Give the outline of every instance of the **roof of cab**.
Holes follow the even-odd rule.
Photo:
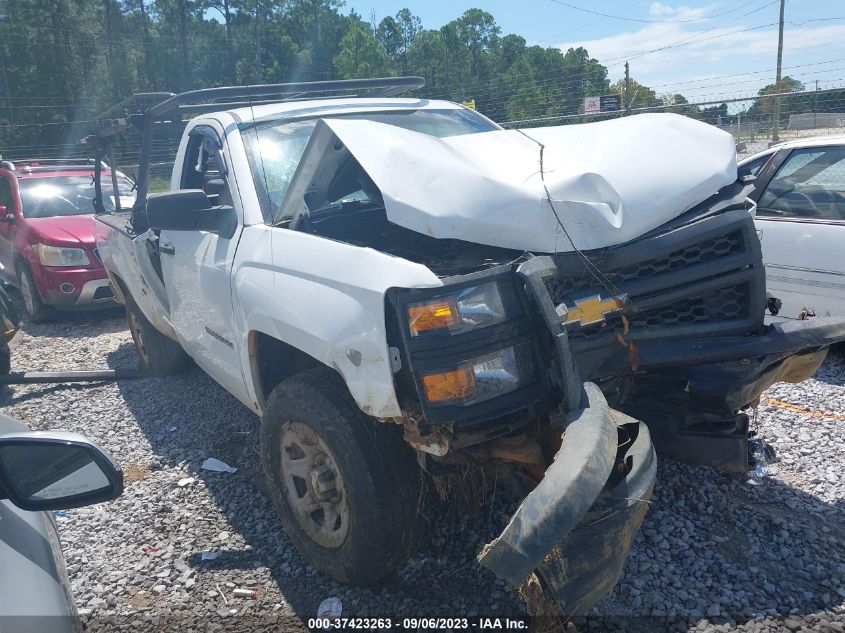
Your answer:
[[[460,109],[466,107],[449,101],[407,98],[335,98],[331,99],[313,99],[298,101],[290,101],[224,110],[238,122],[244,122],[329,115],[351,112],[367,112],[428,109]]]

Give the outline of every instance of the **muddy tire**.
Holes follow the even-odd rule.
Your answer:
[[[36,323],[43,323],[49,321],[52,316],[52,311],[43,301],[38,290],[31,270],[27,264],[22,261],[18,263],[18,287],[24,304],[25,310],[31,322]]]
[[[140,369],[154,375],[164,376],[179,373],[187,370],[191,365],[191,359],[184,351],[179,343],[174,341],[157,330],[147,319],[129,294],[125,302],[127,320],[131,334],[140,358],[139,364]]]
[[[350,584],[369,584],[387,577],[406,562],[413,549],[415,516],[420,494],[420,472],[412,451],[404,441],[400,426],[374,420],[359,410],[339,376],[326,367],[300,373],[282,382],[270,394],[262,420],[261,439],[262,458],[269,491],[286,533],[304,558],[323,574],[337,581]]]

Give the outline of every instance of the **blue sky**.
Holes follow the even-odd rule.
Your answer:
[[[483,8],[495,17],[504,33],[519,33],[530,43],[564,48],[581,45],[608,67],[612,82],[621,77],[626,56],[630,60],[632,77],[656,89],[658,94],[679,92],[693,98],[725,98],[755,93],[761,87],[774,81],[777,43],[778,0],[687,1],[683,2],[640,0],[490,0],[465,1],[429,0],[423,3],[398,0],[347,0],[345,10],[353,9],[368,20],[374,13],[378,20],[406,6],[420,17],[425,28],[437,28],[471,7]],[[789,0],[786,4],[783,71],[814,88],[818,79],[820,88],[845,86],[845,2],[841,0]],[[626,18],[621,20],[576,10],[566,5]],[[662,51],[650,52],[665,46],[672,47]]]

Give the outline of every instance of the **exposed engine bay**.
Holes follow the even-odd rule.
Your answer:
[[[325,237],[360,246],[373,248],[382,252],[423,264],[441,277],[472,273],[500,265],[519,261],[525,254],[515,250],[489,246],[453,239],[440,239],[421,234],[388,221],[384,207],[377,202],[355,200],[350,202],[343,202],[330,209],[311,215],[309,221],[303,223],[297,228]]]

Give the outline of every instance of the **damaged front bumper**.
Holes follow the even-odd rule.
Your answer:
[[[565,430],[561,447],[541,482],[523,501],[500,536],[479,554],[479,562],[515,586],[522,586],[534,576],[553,597],[562,615],[569,616],[586,612],[614,586],[620,577],[628,551],[649,504],[656,476],[656,458],[647,427],[638,421],[610,408],[600,390],[593,383],[584,383],[582,407]]]

